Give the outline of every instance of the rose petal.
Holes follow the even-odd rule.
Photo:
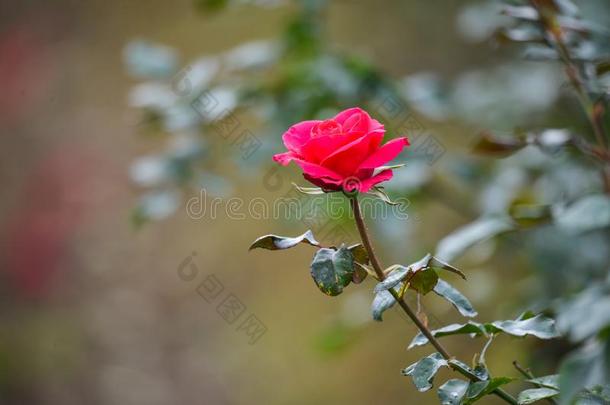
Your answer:
[[[376,120],[371,118],[367,112],[357,107],[354,107],[341,112],[335,116],[334,120],[343,125],[343,132],[354,131],[359,131],[364,133],[383,129],[383,125]]]
[[[363,193],[368,192],[372,187],[381,182],[389,180],[393,177],[393,171],[389,169],[383,171],[375,176],[365,180],[361,182],[359,191]]]
[[[343,146],[350,143],[364,135],[364,133],[352,132],[346,134],[330,135],[315,137],[311,139],[301,147],[301,155],[307,160],[312,162],[319,163]]]
[[[311,139],[311,131],[313,127],[322,121],[316,120],[309,121],[304,121],[296,124],[290,127],[282,136],[283,142],[287,149],[296,153],[300,154],[301,148],[305,143]]]
[[[330,169],[321,166],[314,163],[308,162],[301,159],[293,158],[296,164],[300,166],[304,173],[308,175],[313,178],[323,179],[340,183],[342,179],[342,176]]]
[[[303,177],[307,180],[313,184],[326,190],[340,191],[342,182],[341,180],[333,180],[326,178],[316,178],[312,177],[305,173],[303,173]]]
[[[291,151],[283,153],[277,154],[273,156],[273,160],[280,164],[284,166],[288,165],[292,160],[298,158],[298,156],[292,152],[289,152]]]
[[[350,176],[354,175],[362,162],[378,148],[384,136],[383,132],[371,132],[357,139],[350,143],[343,146],[323,160],[320,164],[344,176]]]
[[[358,107],[354,107],[342,111],[335,116],[334,119],[336,121],[342,125],[344,125],[349,118],[353,117],[357,117],[363,113],[367,113],[365,111]]]
[[[392,140],[388,142],[372,154],[366,158],[366,160],[359,166],[359,170],[376,168],[385,164],[397,157],[404,147],[409,145],[408,138],[404,137]]]

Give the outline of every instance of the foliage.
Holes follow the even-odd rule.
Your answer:
[[[472,247],[492,238],[498,250],[518,250],[527,254],[537,277],[538,289],[528,306],[545,310],[540,313],[527,312],[514,320],[456,323],[430,331],[434,339],[459,334],[488,339],[474,367],[434,352],[403,370],[421,392],[430,389],[437,370],[448,366],[466,379],[451,379],[438,386],[438,397],[443,404],[469,404],[491,393],[507,400],[500,387],[513,381],[511,376],[491,376],[483,357],[496,334],[545,339],[564,338],[572,348],[553,375],[536,378],[524,370],[523,380],[534,387],[521,391],[515,401],[525,405],[545,398],[563,404],[608,403],[610,375],[610,160],[607,110],[610,92],[610,34],[603,24],[592,21],[608,7],[600,3],[581,10],[569,0],[506,1],[468,7],[460,19],[462,28],[474,41],[489,36],[494,44],[515,48],[529,63],[515,62],[512,57],[492,69],[465,73],[452,83],[445,83],[435,74],[417,74],[393,81],[361,58],[326,46],[323,16],[325,1],[303,1],[280,41],[255,42],[219,55],[207,56],[190,64],[190,74],[176,75],[176,55],[166,47],[137,42],[126,47],[126,61],[131,73],[151,81],[134,87],[130,103],[145,110],[146,127],[170,135],[166,152],[140,159],[132,168],[132,179],[152,192],[143,196],[137,218],[164,218],[178,207],[182,187],[203,184],[208,188],[231,189],[226,181],[206,167],[206,147],[223,139],[212,134],[225,115],[195,114],[191,105],[206,90],[222,101],[222,111],[248,112],[254,116],[261,134],[267,133],[263,148],[275,148],[281,131],[294,122],[323,116],[349,105],[369,106],[389,95],[409,105],[431,121],[488,126],[472,144],[472,152],[485,159],[455,158],[449,163],[432,168],[414,159],[402,170],[411,181],[386,188],[422,200],[433,197],[425,191],[439,190],[439,177],[456,186],[439,199],[450,206],[459,200],[472,220],[439,241],[433,254],[411,264],[389,266],[381,278],[371,267],[369,252],[363,247],[322,247],[309,232],[294,238],[269,235],[259,238],[250,248],[285,249],[308,243],[317,249],[311,267],[312,279],[324,294],[335,295],[371,274],[378,280],[371,309],[374,320],[381,320],[384,313],[411,292],[418,297],[432,292],[448,301],[465,318],[478,316],[470,301],[443,278],[449,272],[463,274],[447,262],[457,260]],[[411,341],[410,348],[430,343],[423,330]],[[207,10],[217,11],[230,2],[198,2]],[[321,194],[325,190],[298,187],[304,194]],[[566,80],[571,94],[562,94],[562,74]],[[391,202],[384,189],[374,191],[384,201]],[[581,109],[559,110],[558,102]],[[549,120],[551,128],[540,128],[542,118]],[[195,91],[181,92],[187,83]],[[475,24],[487,24],[476,30]]]

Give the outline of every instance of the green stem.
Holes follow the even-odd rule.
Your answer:
[[[544,29],[552,36],[552,40],[546,40],[547,44],[556,51],[565,67],[566,74],[577,95],[577,97],[592,127],[595,138],[604,161],[601,171],[601,175],[605,191],[610,194],[610,153],[608,147],[606,135],[602,117],[603,111],[597,109],[595,103],[590,96],[588,89],[584,86],[581,77],[581,72],[572,58],[571,54],[562,37],[562,29],[557,20],[555,13],[541,4],[536,0],[530,0],[531,5],[535,8],[540,17],[540,21]]]
[[[380,282],[386,278],[379,260],[374,250],[365,224],[361,212],[359,203],[356,196],[351,196],[350,201],[351,207],[354,214],[355,220],[363,245],[367,251],[375,273]],[[434,336],[428,327],[422,323],[415,313],[404,300],[394,289],[390,289],[389,291],[402,309],[418,328],[428,339],[429,341],[443,357],[447,361],[454,359]],[[517,400],[502,389],[498,388],[492,392],[507,402],[513,405],[518,405]],[[473,381],[481,381],[481,379],[466,370],[454,366],[450,364],[451,368]]]
[[[534,379],[535,377],[531,372],[529,368],[525,369],[515,360],[513,363],[514,367],[525,377],[529,379]],[[557,404],[557,402],[552,398],[547,398],[548,402],[552,404]],[[543,387],[543,386],[539,384],[535,384],[539,387]]]

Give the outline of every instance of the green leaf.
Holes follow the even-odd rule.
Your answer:
[[[580,393],[576,398],[573,405],[606,405],[610,404],[610,384],[603,386],[596,386]]]
[[[519,405],[525,405],[533,403],[540,400],[553,397],[559,394],[558,390],[547,388],[536,388],[534,389],[528,389],[521,392],[518,396],[518,401]]]
[[[322,248],[317,251],[311,264],[311,274],[319,289],[324,293],[331,296],[335,296],[341,293],[343,290],[352,280],[354,269],[354,259],[350,249],[341,246],[338,250]]]
[[[473,399],[477,397],[482,394],[486,388],[490,383],[490,382],[491,381],[488,380],[484,381],[479,381],[471,383],[466,393],[466,397],[468,398],[472,398]]]
[[[431,331],[434,337],[439,338],[445,336],[460,334],[467,334],[473,336],[485,335],[486,331],[483,324],[473,322],[469,322],[465,324],[451,324],[441,328]],[[409,349],[419,346],[425,345],[428,341],[427,337],[420,332],[414,337],[408,348]]]
[[[476,375],[474,371],[471,367],[457,359],[452,359],[448,361],[450,367],[461,370],[462,373],[467,374],[471,376],[476,377]]]
[[[435,256],[447,261],[451,261],[462,254],[465,250],[474,245],[485,240],[502,233],[514,229],[514,225],[507,218],[495,217],[482,217],[467,225],[457,230],[445,237],[438,243]]]
[[[464,396],[465,396],[466,392],[469,387],[469,382],[458,379],[450,379],[442,385],[438,389],[437,393],[440,400],[441,404],[446,405],[460,405]]]
[[[371,311],[373,319],[377,321],[382,321],[382,314],[387,310],[391,308],[396,302],[395,298],[392,295],[388,290],[383,290],[376,293],[371,307]],[[398,292],[396,288],[393,289]]]
[[[380,292],[392,288],[396,286],[407,278],[411,271],[410,267],[406,267],[399,265],[394,265],[385,270],[390,272],[389,273],[384,280],[378,283],[375,288],[375,292]]]
[[[466,277],[464,273],[455,267],[433,256],[432,256],[430,261],[429,264],[430,267],[437,268],[444,270],[447,270],[454,273],[458,275],[463,279],[466,280]]]
[[[557,328],[565,334],[572,342],[579,342],[596,335],[602,330],[610,325],[610,292],[607,286],[596,284],[587,288],[572,298],[560,302],[557,309]]]
[[[397,265],[393,265],[386,269],[388,276],[376,286],[375,291],[377,292],[391,288],[403,282],[408,282],[410,288],[422,294],[426,294],[434,289],[439,279],[435,269],[448,270],[457,274],[464,278],[463,273],[454,267],[428,254],[421,259],[407,266]]]
[[[439,280],[439,276],[435,270],[431,268],[416,272],[414,274],[411,278],[409,288],[411,288],[423,295],[428,293],[433,290]]]
[[[411,376],[416,387],[420,392],[424,392],[432,388],[432,382],[434,377],[440,368],[448,365],[447,361],[438,353],[433,354],[424,358],[408,367],[401,372],[406,376]]]
[[[468,299],[464,296],[456,289],[444,280],[439,279],[433,291],[438,295],[444,298],[452,304],[460,313],[462,315],[466,317],[473,317],[477,316],[477,313],[472,306]]]
[[[560,335],[556,329],[554,320],[540,314],[534,317],[522,320],[518,320],[496,321],[491,324],[492,327],[505,333],[515,336],[522,337],[528,335],[532,335],[542,339],[550,339],[559,337]]]
[[[607,351],[610,346],[607,342],[605,352],[604,347],[599,341],[595,341],[572,352],[565,358],[560,366],[560,374],[559,383],[561,394],[559,401],[560,405],[564,405],[571,404],[575,396],[584,389],[606,384],[610,379],[610,377],[605,359],[609,356]]]
[[[352,278],[352,282],[355,284],[359,284],[363,282],[366,278],[368,276],[368,272],[365,266],[361,264],[356,261],[354,261],[354,272]]]
[[[554,375],[550,375],[531,379],[527,380],[526,381],[544,388],[550,388],[554,389],[559,390],[559,376],[560,375],[556,374]]]
[[[507,377],[497,377],[487,381],[475,382],[471,384],[468,390],[466,395],[467,399],[464,404],[470,404],[475,402],[479,400],[485,396],[489,395],[498,388],[511,382],[515,380],[515,378]]]
[[[293,187],[299,192],[303,194],[310,195],[320,195],[325,194],[325,192],[322,188],[318,187],[306,187],[298,186],[297,184],[293,183],[292,182]]]
[[[610,196],[598,194],[586,196],[571,205],[565,209],[554,212],[554,217],[555,221],[559,227],[571,233],[576,234],[606,227],[610,225]]]
[[[359,284],[365,280],[368,275],[368,272],[365,266],[370,260],[366,248],[361,244],[355,244],[348,248],[352,254],[354,258],[354,271],[352,279],[352,283]]]
[[[413,263],[406,267],[399,265],[393,265],[385,270],[390,272],[385,279],[376,286],[375,291],[378,292],[383,290],[387,290],[395,286],[404,281],[410,281],[410,280],[416,272],[427,269],[432,255],[428,254],[426,256],[418,261]]]
[[[467,334],[472,337],[485,336],[502,332],[515,336],[522,337],[528,335],[532,335],[542,339],[551,339],[559,336],[554,326],[554,320],[540,315],[516,320],[498,321],[482,324],[470,321],[464,324],[451,324],[441,328],[431,331],[434,337],[438,338],[451,335],[463,334]],[[414,338],[407,349],[415,347],[425,345],[429,340],[420,332]]]
[[[249,249],[250,250],[257,248],[261,248],[271,250],[281,250],[291,248],[301,243],[305,243],[314,246],[320,246],[313,236],[312,232],[309,230],[302,235],[295,237],[288,237],[273,235],[265,235],[258,238],[252,243]]]
[[[356,244],[349,247],[348,248],[351,252],[354,258],[354,261],[359,263],[362,264],[368,264],[369,262],[369,258],[368,253],[365,247],[361,244]]]

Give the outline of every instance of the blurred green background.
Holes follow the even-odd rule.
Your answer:
[[[220,53],[247,41],[279,38],[299,8],[296,4],[262,5],[245,4],[219,11],[203,11],[190,0],[164,1],[153,0],[79,1],[3,1],[0,7],[0,177],[4,190],[0,199],[1,247],[0,404],[307,404],[438,403],[434,390],[421,395],[399,371],[430,351],[426,348],[405,350],[416,330],[401,312],[392,309],[381,324],[369,320],[373,283],[369,280],[333,299],[319,293],[307,270],[313,250],[306,246],[272,254],[246,250],[255,237],[268,233],[298,235],[307,229],[298,221],[215,218],[192,219],[187,213],[184,201],[199,194],[196,187],[184,190],[174,215],[134,227],[134,208],[142,191],[128,177],[134,160],[165,147],[164,135],[144,133],[142,112],[129,106],[128,95],[139,80],[128,74],[125,65],[125,46],[138,38],[167,45],[178,53],[180,67],[200,56]],[[461,72],[492,68],[507,56],[462,27],[472,18],[459,2],[441,2],[337,0],[325,8],[325,46],[349,51],[395,80],[429,70],[449,81],[462,77],[463,92],[469,89]],[[480,319],[515,318],[540,285],[533,281],[520,239],[516,237],[496,254],[494,240],[479,245],[455,263],[467,273],[470,281],[453,280],[479,310]],[[433,249],[439,238],[473,218],[471,205],[460,205],[451,179],[425,192],[437,198],[412,198],[409,221],[372,225],[384,262],[410,263]],[[226,142],[214,141],[205,163],[232,188],[231,195],[248,200],[258,196],[271,201],[289,189],[290,180],[304,184],[295,167],[282,170],[283,191],[268,190],[262,178],[272,167],[271,155],[280,152],[281,127],[256,132],[264,146],[257,154],[259,161],[242,160],[237,165]],[[431,120],[418,113],[416,118],[447,150],[433,166],[458,171],[457,159],[466,156],[476,133],[498,109],[474,94],[487,113],[463,113],[482,120],[480,126],[452,120]],[[536,341],[500,337],[487,354],[490,368],[499,374],[515,375],[512,360],[535,365],[541,374],[553,370],[561,344],[538,350]],[[514,116],[536,125],[549,120],[559,125],[573,105],[559,101],[555,113],[539,114],[510,110],[499,115],[515,126]],[[432,327],[455,322],[457,314],[437,297],[429,297],[425,305]],[[240,319],[229,325],[217,311],[218,304],[232,292],[246,307]],[[485,342],[459,337],[445,341],[451,352],[467,362]],[[266,333],[253,345],[237,326],[252,313],[266,326]],[[225,288],[216,299],[208,303],[196,290],[212,274]],[[185,281],[179,274],[179,265],[190,256],[196,267],[193,280]],[[352,243],[358,240],[353,224],[342,221]],[[551,92],[541,103],[541,111],[559,97]],[[440,382],[451,374],[443,369],[438,376]],[[506,130],[500,118],[493,129]],[[493,396],[480,403],[498,403]],[[500,74],[500,85],[511,79]]]

